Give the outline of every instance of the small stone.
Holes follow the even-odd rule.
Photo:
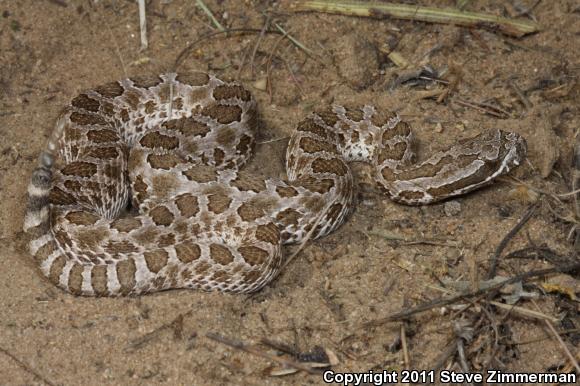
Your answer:
[[[256,80],[253,85],[254,88],[261,91],[265,91],[267,88],[267,77],[263,77]]]
[[[444,212],[447,217],[453,217],[458,215],[461,211],[461,206],[460,202],[456,200],[451,200],[453,201],[447,201],[444,205]]]

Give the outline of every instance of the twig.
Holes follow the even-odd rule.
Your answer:
[[[284,40],[285,36],[283,35],[275,42],[268,56],[266,63],[266,72],[267,86],[270,102],[271,103],[272,103],[273,97],[272,87],[271,72],[270,70],[273,57],[280,43]]]
[[[107,23],[101,15],[98,16],[101,18],[102,22],[106,27],[109,33],[112,42],[115,48],[115,50],[119,59],[123,73],[125,77],[129,77],[126,68],[125,63],[121,54],[121,51],[119,46],[108,23]]]
[[[198,6],[200,8],[205,12],[208,17],[218,29],[218,30],[222,31],[222,32],[226,30],[221,24],[215,17],[211,11],[205,4],[202,0],[196,0],[196,3]]]
[[[402,322],[400,331],[401,339],[401,343],[403,352],[404,362],[405,368],[409,369],[410,367],[410,361],[407,342],[406,335],[405,327],[405,323],[403,323]]]
[[[489,104],[471,102],[460,99],[456,99],[454,100],[457,104],[472,108],[496,117],[504,119],[509,117],[510,115],[509,113],[497,107],[488,105]]]
[[[243,343],[243,342],[230,339],[224,337],[214,333],[207,333],[206,337],[210,339],[236,349],[250,353],[268,359],[284,366],[291,367],[313,374],[319,374],[320,370],[314,369],[307,365],[291,360],[285,359],[280,357],[258,349],[257,347]]]
[[[488,293],[495,292],[505,286],[517,282],[558,272],[563,273],[573,271],[580,268],[580,261],[575,263],[562,266],[530,271],[512,277],[489,287],[456,295],[448,298],[441,298],[419,306],[392,314],[386,317],[369,321],[362,324],[362,327],[373,327],[383,325],[383,324],[408,318],[413,315],[427,311],[432,309],[438,307],[454,303],[463,299],[475,297]]]
[[[302,97],[304,97],[304,92],[290,65],[287,60],[282,59],[287,68],[288,71],[291,77],[299,91]]]
[[[16,363],[26,372],[32,375],[37,379],[46,384],[50,386],[55,386],[55,384],[47,379],[43,376],[33,369],[28,365],[3,348],[0,347],[0,352],[1,352],[10,358]]]
[[[576,360],[576,358],[572,354],[560,336],[550,322],[546,320],[544,320],[544,321],[548,328],[551,332],[556,338],[570,360],[576,369],[576,373],[580,373],[580,366]],[[541,312],[541,310],[533,299],[530,299],[539,312]]]
[[[218,35],[232,33],[246,33],[244,34],[253,33],[257,33],[261,32],[261,29],[247,28],[234,28],[222,31],[218,31],[206,34],[202,36],[196,40],[185,47],[178,55],[174,63],[173,70],[175,73],[178,67],[189,51],[198,44],[203,41]],[[281,34],[279,31],[272,30],[268,30],[264,33]]]
[[[450,358],[456,354],[458,347],[455,340],[454,341],[446,346],[441,352],[441,353],[435,362],[435,364],[430,367],[436,371],[437,371],[442,368],[446,361]]]
[[[283,29],[278,23],[274,23],[274,26],[287,38],[295,45],[302,50],[309,56],[313,58],[321,63],[325,65],[325,63],[311,50],[305,46],[295,38],[288,34],[288,32]]]
[[[496,249],[493,256],[491,260],[491,264],[488,272],[486,277],[487,281],[496,276],[497,267],[499,258],[501,254],[507,245],[511,240],[529,220],[533,215],[538,207],[539,201],[530,206],[519,222],[510,230],[502,240]]]
[[[451,240],[442,240],[422,238],[410,239],[400,235],[394,233],[388,232],[371,232],[368,234],[382,237],[388,241],[394,241],[399,242],[404,245],[422,245],[420,244],[429,245],[449,247],[458,247],[458,242]]]
[[[148,48],[147,32],[146,21],[146,15],[145,0],[138,0],[139,16],[140,33],[141,47],[141,51],[142,51]]]
[[[254,76],[255,72],[254,61],[260,44],[269,26],[270,22],[270,16],[266,14],[266,19],[258,37],[258,38],[252,52],[250,60],[250,68],[252,76]]]
[[[502,303],[494,301],[488,301],[488,303],[494,305],[495,307],[510,311],[510,312],[514,312],[520,315],[537,319],[542,319],[554,323],[558,323],[559,319],[551,316],[522,307]]]
[[[159,336],[162,331],[169,330],[173,330],[174,336],[180,337],[183,328],[183,324],[184,318],[190,316],[193,311],[187,311],[187,312],[180,314],[174,319],[170,322],[162,325],[156,328],[152,331],[138,338],[132,340],[129,344],[125,349],[125,351],[129,352],[137,350],[143,347],[148,343]]]
[[[411,5],[387,3],[362,3],[350,1],[336,1],[321,0],[317,1],[299,1],[296,8],[299,11],[309,10],[346,15],[382,18],[389,17],[410,20],[458,25],[475,28],[481,27],[493,30],[497,30],[509,36],[521,37],[530,33],[536,32],[540,29],[538,24],[528,20],[517,20],[505,18],[489,14],[462,11],[452,8],[436,8]]]
[[[523,92],[516,83],[512,80],[511,79],[508,83],[512,88],[519,98],[524,105],[524,107],[528,110],[532,108],[533,106],[529,99],[527,98]]]

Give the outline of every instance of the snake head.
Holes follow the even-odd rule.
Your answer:
[[[500,142],[501,145],[499,157],[503,160],[500,167],[499,174],[505,174],[522,163],[526,156],[527,152],[527,144],[525,139],[520,135],[514,132],[508,132],[501,130],[499,130],[501,138]]]

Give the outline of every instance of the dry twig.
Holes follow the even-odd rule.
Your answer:
[[[249,345],[237,340],[230,339],[214,333],[207,333],[206,337],[210,339],[236,349],[250,353],[267,359],[273,361],[286,367],[290,367],[307,372],[311,374],[319,374],[320,371],[304,363],[282,358],[259,349],[254,345]]]
[[[220,31],[224,32],[226,30],[221,24],[215,17],[211,11],[205,4],[202,0],[196,0],[196,2],[197,6],[203,10],[203,11],[208,17],[216,27]]]
[[[505,280],[492,286],[460,294],[450,297],[437,299],[410,309],[392,314],[386,317],[373,320],[363,323],[361,327],[376,327],[391,322],[405,319],[416,314],[430,310],[434,308],[452,304],[458,301],[496,292],[507,285],[537,277],[539,277],[554,273],[564,273],[580,269],[580,261],[562,266],[525,272]]]
[[[389,17],[410,20],[458,25],[475,28],[481,27],[493,30],[497,30],[509,36],[519,37],[539,31],[540,27],[537,23],[527,20],[515,20],[484,13],[466,12],[451,8],[443,8],[423,7],[415,5],[370,2],[364,3],[349,1],[330,1],[326,0],[310,1],[306,0],[298,2],[297,10],[303,11],[308,10],[347,15],[381,18]]]
[[[491,260],[491,264],[486,279],[490,280],[492,278],[496,276],[497,265],[498,263],[499,257],[507,245],[511,240],[521,229],[529,220],[534,214],[536,210],[539,206],[539,201],[528,208],[528,209],[521,219],[506,235],[502,240],[496,249],[494,254]]]
[[[0,352],[2,353],[13,360],[20,367],[26,372],[34,376],[34,378],[50,386],[55,386],[55,384],[47,379],[43,376],[33,369],[28,365],[19,359],[8,351],[3,348],[0,347]]]
[[[148,48],[147,32],[146,23],[146,15],[145,0],[138,0],[139,16],[140,33],[141,49],[142,51]]]
[[[552,325],[548,320],[544,320],[545,323],[548,328],[555,337],[566,354],[575,368],[577,373],[580,374],[580,366],[577,361],[575,357],[572,354],[558,333]],[[541,312],[541,310],[538,306],[536,302],[532,299],[532,302],[539,312]]]

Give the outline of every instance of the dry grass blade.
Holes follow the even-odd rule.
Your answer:
[[[502,240],[496,249],[490,263],[490,268],[486,277],[488,280],[493,278],[496,274],[497,267],[500,255],[511,240],[532,217],[539,206],[540,200],[530,206],[526,212],[518,222],[506,235]]]
[[[580,373],[580,366],[578,362],[558,333],[552,325],[551,323],[544,319],[545,324],[557,340],[570,360],[570,362],[575,368],[577,373]],[[538,311],[539,312],[541,311],[539,307],[536,302],[532,300],[532,302]]]
[[[274,23],[274,26],[282,33],[284,37],[288,38],[292,43],[302,50],[309,56],[315,59],[323,64],[325,64],[312,50],[308,48],[303,44],[295,38],[293,37],[277,23]]]
[[[580,262],[576,262],[571,264],[550,268],[531,271],[520,274],[498,283],[489,287],[456,295],[446,298],[441,298],[418,306],[407,310],[395,313],[383,318],[373,320],[363,323],[361,327],[376,327],[387,323],[405,319],[417,314],[439,307],[455,303],[458,301],[475,297],[495,292],[507,285],[533,278],[539,277],[558,272],[563,273],[573,271],[580,269]]]
[[[139,17],[140,33],[141,46],[141,50],[144,50],[148,48],[147,32],[146,23],[146,15],[145,0],[138,0]]]
[[[293,368],[313,374],[319,374],[320,371],[313,368],[312,367],[302,363],[286,359],[280,357],[261,350],[253,345],[249,345],[242,342],[226,338],[214,333],[207,333],[206,337],[210,339],[236,349],[250,353],[273,361],[284,366]]]
[[[201,8],[208,17],[216,27],[217,29],[221,31],[225,31],[226,30],[221,24],[215,17],[211,11],[202,0],[196,0],[196,3],[199,8]]]
[[[506,35],[518,37],[539,31],[540,27],[537,23],[527,20],[515,20],[484,13],[466,12],[452,8],[442,8],[424,7],[412,5],[387,3],[364,3],[349,1],[336,1],[321,0],[317,1],[299,1],[296,8],[301,11],[309,10],[347,15],[380,18],[387,17],[436,23],[452,24],[475,28],[482,27],[493,30],[498,30]]]
[[[47,379],[28,365],[22,361],[5,349],[0,347],[0,352],[13,360],[20,367],[26,372],[32,374],[35,379],[40,381],[45,384],[51,386],[55,386],[55,384]]]
[[[530,310],[526,308],[507,304],[494,301],[488,301],[488,303],[494,305],[495,307],[503,309],[523,316],[548,321],[554,323],[558,323],[559,319],[543,313],[536,311]]]

